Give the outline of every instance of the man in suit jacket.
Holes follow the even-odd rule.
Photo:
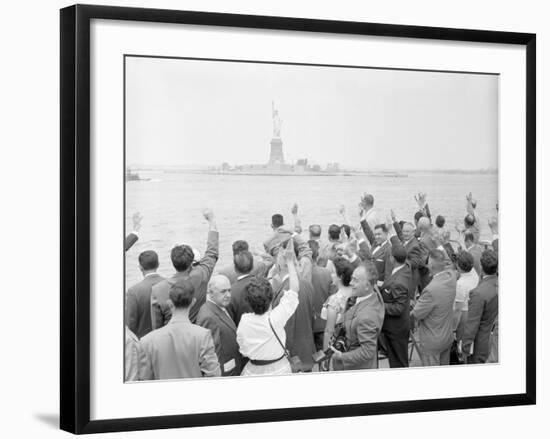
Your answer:
[[[128,289],[126,297],[126,320],[128,328],[139,338],[141,338],[152,330],[151,311],[151,299],[152,287],[164,279],[156,273],[159,265],[158,255],[155,251],[149,250],[141,253],[138,258],[140,269],[143,275],[143,280]]]
[[[299,284],[298,295],[299,303],[296,310],[285,325],[286,341],[286,347],[289,351],[291,356],[299,356],[303,366],[303,371],[308,372],[312,370],[313,366],[313,360],[312,356],[316,352],[313,334],[314,317],[313,304],[313,288],[311,281],[299,274]],[[283,251],[280,251],[277,257],[277,261],[272,283],[274,294],[272,305],[273,309],[277,306],[282,298],[283,292],[289,289],[289,275],[286,262],[284,262]],[[298,267],[300,264],[300,258],[306,257],[311,260],[311,250],[306,254],[299,252]],[[291,239],[287,245],[294,245]],[[296,246],[294,251],[298,253]]]
[[[333,366],[335,370],[352,370],[377,368],[377,344],[384,320],[384,303],[381,295],[374,287],[378,276],[374,263],[368,261],[354,270],[350,284],[352,291],[352,296],[349,300],[349,307],[344,314],[343,323],[345,330],[346,343],[348,350],[343,353],[333,348]]]
[[[231,285],[228,279],[222,275],[214,275],[209,282],[206,302],[202,305],[197,316],[196,324],[208,329],[211,331],[214,342],[215,349],[221,369],[222,376],[239,376],[243,367],[243,359],[239,351],[239,346],[236,340],[236,326],[226,309],[231,300]]]
[[[266,276],[272,266],[273,266],[274,260],[270,255],[265,254],[263,255],[254,257],[253,266],[251,272],[252,276]],[[231,265],[222,268],[218,270],[216,269],[217,274],[223,275],[227,277],[232,285],[237,281],[237,278],[243,273],[238,273],[233,262]],[[249,251],[249,246],[247,242],[243,240],[237,240],[232,245],[233,254],[234,256],[240,252],[245,251]]]
[[[212,273],[218,258],[219,238],[213,213],[210,209],[206,209],[203,214],[205,218],[209,223],[209,228],[207,244],[207,248],[204,257],[197,263],[193,265],[194,255],[192,248],[187,245],[179,245],[173,248],[171,252],[171,259],[176,272],[171,278],[161,281],[152,288],[151,303],[151,309],[152,325],[153,329],[159,328],[167,324],[171,317],[171,309],[167,303],[171,286],[179,280],[189,278],[193,284],[195,289],[195,304],[190,308],[189,317],[192,323],[195,321],[198,311],[206,299],[206,295],[207,285]]]
[[[318,260],[320,248],[319,242],[315,240],[309,240],[308,244],[312,252],[313,267],[312,268],[312,281],[313,293],[312,300],[314,316],[314,322],[313,329],[315,345],[317,350],[323,349],[323,342],[324,332],[326,324],[326,320],[321,318],[321,311],[324,304],[329,296],[336,292],[337,288],[332,279],[331,273],[329,269],[318,265]]]
[[[382,332],[386,341],[386,346],[389,362],[391,368],[402,367],[408,367],[408,344],[410,329],[410,306],[411,270],[407,263],[407,253],[405,249],[402,245],[391,246],[391,256],[393,260],[393,268],[392,272],[384,282],[380,290],[385,306],[385,314]]]
[[[419,344],[420,356],[423,366],[448,365],[450,360],[450,350],[453,339],[453,309],[456,292],[456,285],[457,281],[455,271],[451,269],[447,263],[448,259],[442,250],[436,249],[430,252],[428,265],[433,277],[420,296],[411,314],[418,321],[419,331]]]
[[[403,238],[402,244],[407,252],[407,262],[408,262],[412,272],[410,293],[411,291],[411,299],[414,299],[416,290],[421,291],[421,277],[426,276],[427,270],[425,262],[425,252],[420,245],[419,241],[415,236],[415,228],[413,224],[407,221],[400,230]],[[398,245],[400,244],[398,236],[393,236],[390,238],[392,245]]]
[[[253,265],[253,255],[248,251],[242,251],[234,255],[233,259],[235,268],[238,275],[237,280],[231,286],[231,298],[230,302],[227,306],[227,310],[237,327],[238,327],[242,314],[253,311],[244,299],[246,290],[252,278],[255,277],[252,273]]]
[[[220,376],[220,369],[212,337],[211,331],[202,327],[191,323],[189,319],[189,311],[195,300],[194,295],[195,290],[192,279],[188,278],[180,279],[170,287],[168,304],[171,308],[172,317],[168,324],[147,334],[141,341],[145,356],[144,366],[142,370],[144,380],[158,380]]]
[[[467,363],[485,363],[489,355],[489,343],[491,330],[498,316],[498,255],[492,250],[485,250],[481,256],[482,278],[478,286],[470,292],[470,296],[468,304],[468,318],[466,323],[462,340],[462,351],[467,355],[473,350],[473,354],[467,357]]]

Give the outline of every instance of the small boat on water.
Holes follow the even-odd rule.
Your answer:
[[[127,168],[126,171],[125,180],[128,181],[147,181],[150,179],[146,178],[146,179],[140,177],[138,173],[136,172],[131,172],[133,171],[129,168]]]

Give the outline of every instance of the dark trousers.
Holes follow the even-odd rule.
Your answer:
[[[388,360],[391,368],[409,367],[408,358],[408,348],[409,332],[402,334],[392,334],[384,332],[384,336]]]
[[[314,332],[313,334],[316,351],[322,350],[323,348],[324,335],[324,331],[322,332]]]

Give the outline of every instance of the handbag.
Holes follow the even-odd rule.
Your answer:
[[[283,349],[284,355],[290,363],[292,373],[296,373],[303,372],[303,365],[299,356],[290,356],[290,353],[285,347],[278,336],[272,325],[270,318],[268,316],[268,321],[271,329],[276,338],[280,345]]]

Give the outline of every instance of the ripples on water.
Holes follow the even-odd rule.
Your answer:
[[[141,280],[137,258],[140,252],[151,248],[158,253],[160,261],[159,274],[169,276],[173,271],[169,256],[171,248],[177,244],[188,244],[204,253],[208,227],[201,210],[209,206],[214,210],[220,235],[220,267],[231,263],[231,243],[238,239],[246,239],[252,249],[263,250],[262,242],[271,234],[270,222],[272,213],[282,213],[287,221],[293,220],[289,209],[297,201],[304,231],[311,223],[321,224],[325,237],[329,224],[343,222],[337,210],[342,203],[346,206],[350,221],[357,220],[357,205],[363,192],[373,193],[375,200],[375,206],[388,213],[392,208],[400,219],[412,220],[417,207],[413,197],[418,191],[426,192],[432,216],[443,214],[450,229],[454,230],[455,221],[465,216],[465,194],[471,191],[478,202],[477,211],[480,218],[482,239],[491,239],[487,219],[496,214],[495,208],[498,194],[496,174],[414,174],[401,178],[358,176],[335,177],[305,176],[251,176],[140,172],[140,176],[150,180],[126,182],[126,230],[131,231],[133,213],[139,211],[143,217],[139,240],[126,254],[126,287]]]

